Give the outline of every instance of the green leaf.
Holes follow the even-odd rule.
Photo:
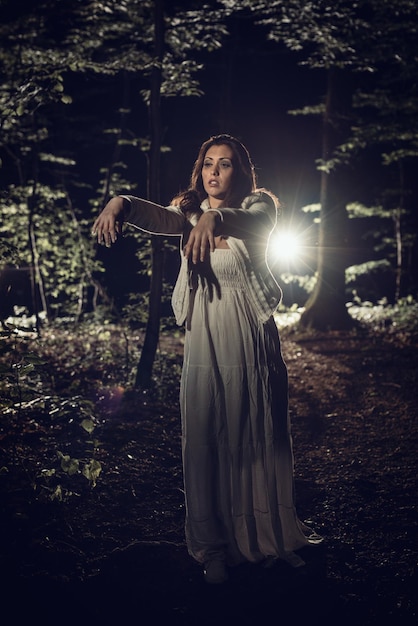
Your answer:
[[[32,353],[29,353],[25,355],[25,361],[30,364],[37,365],[43,365],[47,363],[47,362],[44,358],[40,357],[36,354]]]
[[[101,472],[102,468],[101,463],[95,459],[92,459],[89,463],[85,464],[83,468],[82,473],[90,482],[92,487],[95,487],[98,478]]]
[[[49,477],[50,477],[56,474],[56,470],[54,468],[52,469],[42,469],[41,472],[42,476]]]
[[[15,364],[13,367],[19,370],[19,373],[24,374],[26,374],[34,370],[34,365],[31,363],[23,365],[19,364]]]
[[[87,432],[90,434],[92,433],[95,428],[95,426],[94,422],[90,419],[83,419],[81,423],[82,428]]]
[[[69,475],[73,475],[79,472],[79,460],[71,458],[69,455],[65,455],[58,451],[57,454],[61,461],[61,469]]]
[[[52,500],[56,500],[61,501],[63,500],[63,496],[62,489],[61,485],[57,485],[54,491],[50,496],[51,501]]]

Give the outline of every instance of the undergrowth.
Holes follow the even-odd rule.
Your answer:
[[[0,370],[1,452],[5,453],[0,468],[2,475],[13,471],[13,466],[25,463],[26,449],[18,444],[18,429],[29,428],[39,431],[60,430],[59,447],[52,451],[49,466],[41,468],[29,478],[31,487],[50,499],[62,500],[74,492],[71,481],[85,479],[90,488],[94,488],[100,478],[102,468],[97,453],[100,446],[100,433],[108,418],[117,414],[123,416],[125,408],[134,405],[148,405],[173,406],[177,403],[183,351],[181,331],[161,335],[159,347],[155,361],[152,388],[145,390],[134,389],[135,372],[141,351],[143,335],[120,325],[85,323],[75,326],[61,324],[42,328],[42,337],[13,323],[1,332],[0,353]],[[418,337],[418,303],[411,298],[392,305],[382,302],[377,305],[369,303],[350,303],[349,312],[366,330],[376,336],[408,344],[415,344]],[[301,309],[290,309],[277,314],[276,321],[283,335],[297,325]]]

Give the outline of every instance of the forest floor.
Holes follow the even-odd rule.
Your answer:
[[[295,462],[295,485],[298,515],[325,538],[321,546],[300,551],[307,565],[295,571],[281,562],[270,568],[247,564],[232,569],[228,583],[216,586],[204,583],[201,568],[187,554],[183,533],[184,511],[182,484],[179,414],[177,400],[182,351],[181,336],[162,339],[156,365],[157,384],[152,392],[141,393],[126,389],[133,355],[129,352],[134,344],[139,350],[141,340],[111,326],[81,331],[49,330],[42,340],[5,338],[1,357],[9,398],[3,405],[0,435],[0,458],[2,614],[11,616],[3,623],[26,624],[28,620],[44,624],[166,624],[171,626],[246,625],[271,621],[311,626],[381,624],[407,626],[418,623],[417,464],[418,423],[417,418],[418,338],[387,319],[366,323],[357,332],[301,333],[288,328],[282,331],[283,351],[290,375],[290,400]],[[101,474],[84,471],[93,457]],[[11,358],[14,381],[7,373],[6,360]],[[70,461],[79,460],[72,474]]]

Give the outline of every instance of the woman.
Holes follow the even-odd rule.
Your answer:
[[[254,169],[246,148],[236,139],[227,134],[211,138],[202,145],[192,173],[190,188],[175,198],[167,208],[130,196],[118,196],[109,202],[93,226],[93,232],[105,246],[114,243],[124,221],[149,233],[181,236],[182,263],[172,299],[177,324],[186,324],[184,356],[180,395],[182,426],[182,448],[186,509],[186,537],[189,553],[204,566],[205,580],[211,584],[227,580],[227,567],[244,561],[257,562],[280,558],[297,567],[305,563],[292,551],[322,540],[299,521],[294,507],[292,447],[288,414],[288,391],[287,370],[281,354],[279,338],[273,315],[281,297],[281,291],[269,270],[266,260],[268,240],[277,220],[278,203],[270,193],[256,189]]]

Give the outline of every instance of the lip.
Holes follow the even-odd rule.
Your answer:
[[[219,181],[215,179],[209,179],[208,183],[210,187],[211,186],[219,186]]]

